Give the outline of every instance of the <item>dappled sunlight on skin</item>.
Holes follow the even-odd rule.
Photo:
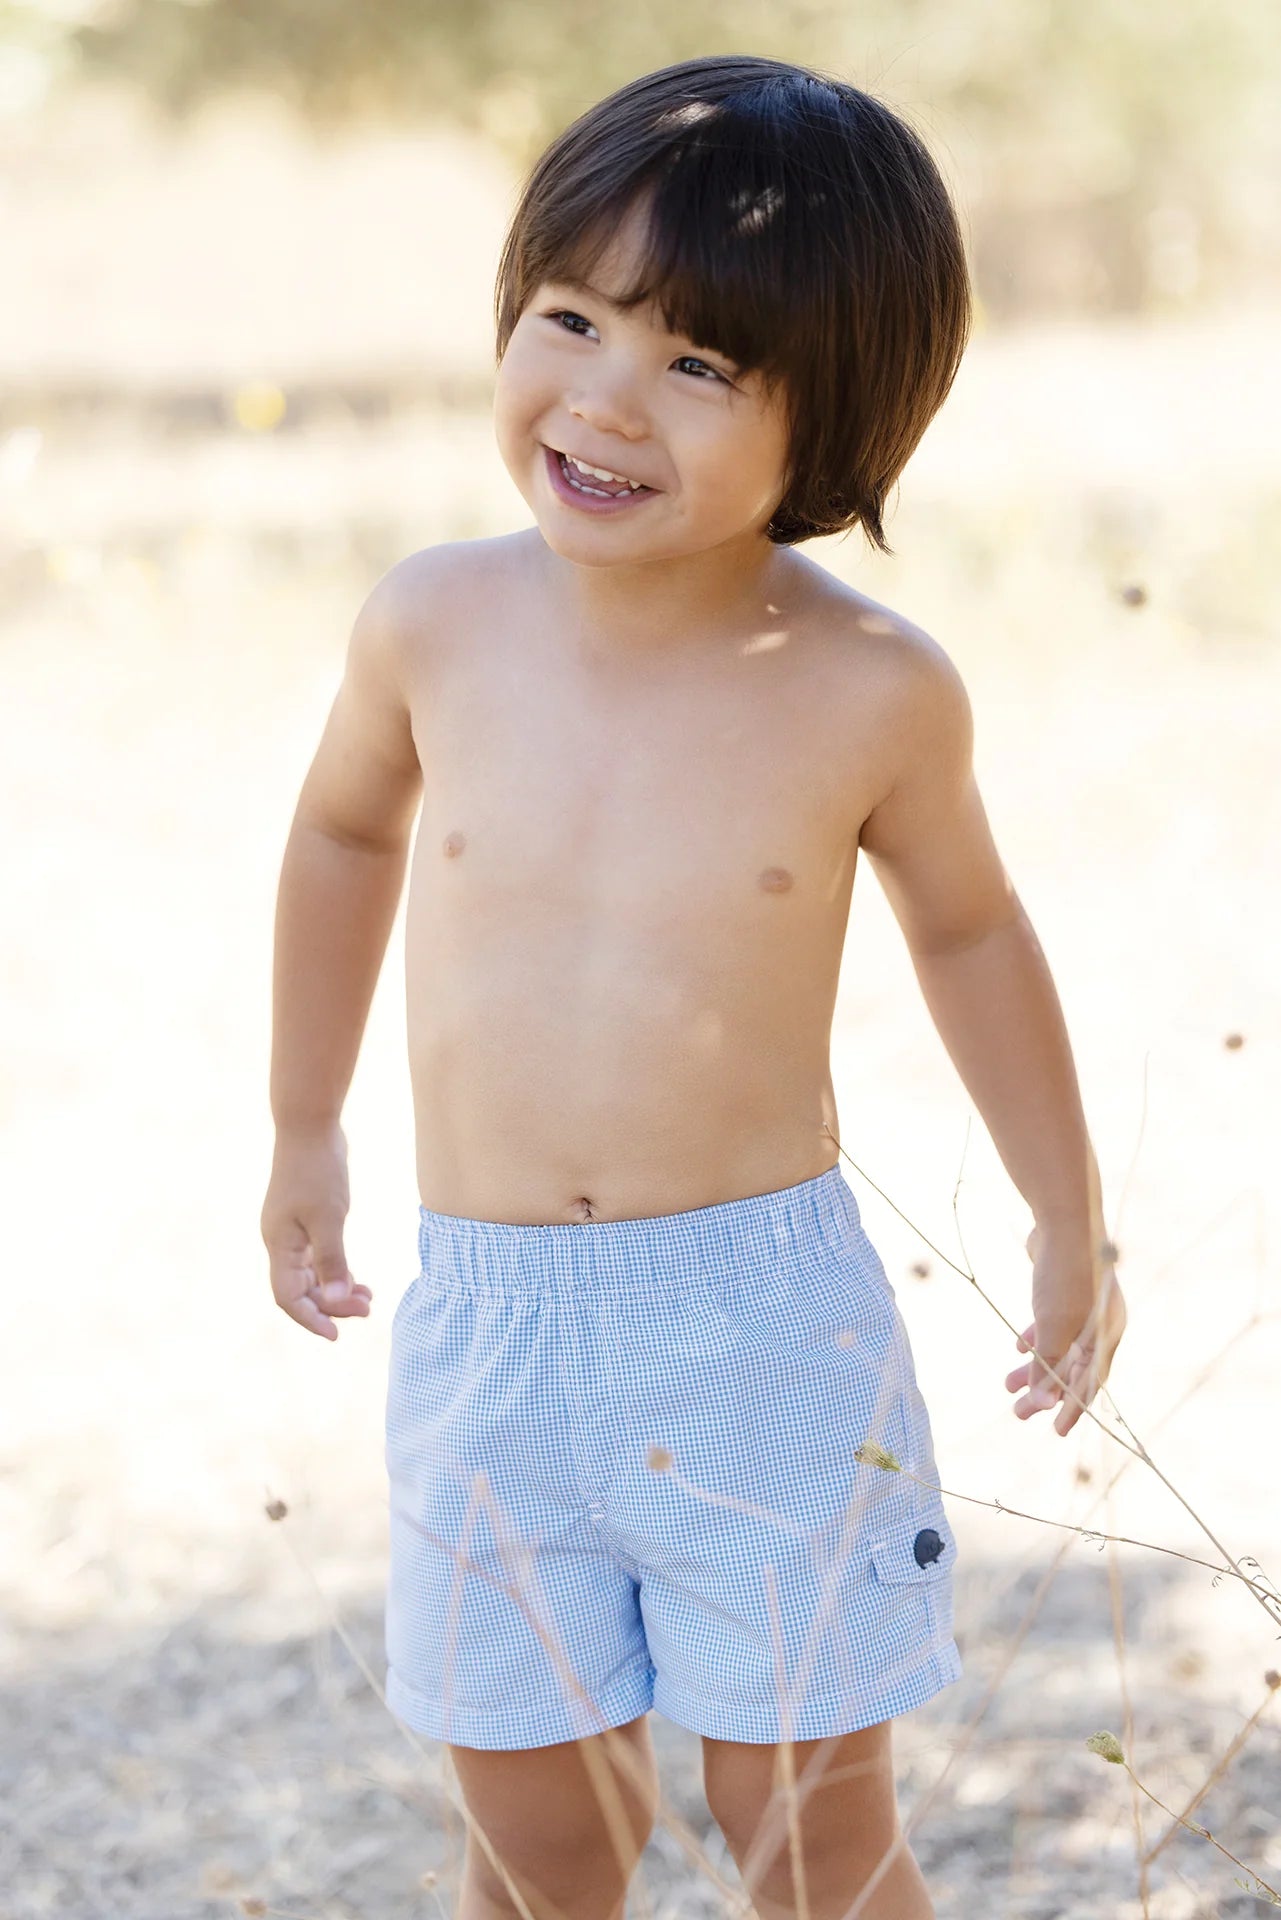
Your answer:
[[[899,635],[902,627],[885,614],[864,609],[852,609],[850,615],[851,624],[871,636]],[[745,642],[739,650],[742,655],[752,655],[775,651],[789,644],[794,638],[793,632],[785,627],[764,631]],[[776,612],[778,608],[770,607],[766,611]]]
[[[791,635],[787,629],[776,629],[757,636],[744,644],[740,651],[746,655],[776,650],[789,642]]]

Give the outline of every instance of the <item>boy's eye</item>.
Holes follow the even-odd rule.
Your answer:
[[[570,310],[555,310],[544,316],[557,323],[579,321],[585,326],[592,325],[584,317]],[[693,355],[680,355],[679,360],[683,362],[689,362],[710,374],[714,380],[724,382],[726,377],[716,369],[711,367],[705,362]],[[570,326],[564,330],[576,332],[576,328]]]
[[[716,369],[709,367],[706,363],[699,360],[693,356],[685,355],[679,357],[683,360],[690,361],[696,366],[701,367],[712,374],[715,380],[720,380],[724,377]]]

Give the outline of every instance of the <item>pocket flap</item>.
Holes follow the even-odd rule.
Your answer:
[[[949,1575],[955,1556],[955,1545],[951,1530],[946,1522],[915,1524],[908,1518],[888,1537],[872,1544],[871,1556],[879,1581],[893,1585],[938,1582]],[[918,1560],[916,1550],[917,1540],[922,1542],[922,1553],[926,1554],[937,1544],[937,1557]]]

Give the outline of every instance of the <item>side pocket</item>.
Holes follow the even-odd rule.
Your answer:
[[[895,1622],[904,1657],[916,1666],[936,1662],[936,1672],[954,1678],[959,1676],[959,1652],[954,1639],[955,1541],[945,1517],[907,1514],[888,1534],[872,1544],[870,1554],[874,1583],[880,1590],[887,1617]],[[938,1557],[917,1561],[914,1542],[924,1533],[923,1554],[934,1545],[933,1534],[943,1545]]]
[[[905,1516],[896,1524],[892,1533],[871,1545],[870,1556],[879,1582],[891,1586],[940,1586],[949,1580],[956,1557],[955,1539],[945,1516],[919,1514]],[[917,1540],[921,1542],[921,1560],[917,1556]]]

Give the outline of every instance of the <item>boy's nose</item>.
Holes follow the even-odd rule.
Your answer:
[[[649,433],[649,425],[645,409],[632,381],[616,376],[608,380],[604,378],[588,392],[569,404],[570,415],[588,431],[605,436],[616,436],[630,448],[643,445]]]

